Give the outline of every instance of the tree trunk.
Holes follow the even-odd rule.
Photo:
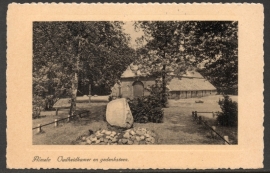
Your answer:
[[[72,88],[71,103],[70,110],[69,114],[72,116],[76,110],[76,101],[78,86],[78,76],[77,72],[75,72],[74,77],[72,84]]]
[[[166,71],[166,65],[163,65],[162,72],[162,106],[165,107],[166,107],[167,100],[166,93],[166,80],[165,82],[166,78],[166,74],[165,69]]]
[[[89,104],[91,101],[91,84],[89,80],[89,96],[88,94],[89,98]]]
[[[166,63],[165,61],[162,67],[162,106],[165,107],[166,107],[167,102],[166,87]],[[163,50],[163,54],[164,52],[163,57],[164,55],[163,59],[166,60],[166,52],[167,51]],[[165,43],[165,47],[169,46],[167,44],[168,40],[167,42],[167,37],[166,35]]]
[[[78,74],[79,70],[80,54],[79,56],[80,48],[80,40],[78,40],[78,47],[77,52],[76,63],[76,67],[74,75],[74,78],[72,84],[72,89],[71,102],[70,111],[69,113],[71,116],[74,115],[74,114],[76,110],[76,100],[78,88],[78,81],[79,83]]]

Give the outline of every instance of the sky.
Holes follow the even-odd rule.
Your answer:
[[[141,30],[138,32],[135,31],[134,26],[133,27],[134,22],[130,21],[126,21],[128,22],[125,22],[124,27],[123,25],[124,32],[130,35],[131,37],[131,46],[135,48],[136,42],[135,43],[136,38],[140,37],[144,34],[143,33]]]

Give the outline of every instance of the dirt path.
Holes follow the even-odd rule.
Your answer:
[[[209,133],[208,129],[201,125],[195,124],[197,123],[192,120],[191,114],[187,112],[189,111],[184,112],[180,110],[179,111],[179,107],[170,107],[172,108],[168,108],[164,109],[164,122],[159,124],[153,123],[142,124],[136,123],[135,122],[134,127],[142,127],[147,128],[154,131],[157,135],[157,144],[195,144],[193,145],[200,144],[218,144],[223,142],[218,140],[213,140],[207,137],[207,133]]]

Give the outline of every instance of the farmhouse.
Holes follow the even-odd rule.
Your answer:
[[[168,99],[183,99],[190,98],[207,96],[216,94],[217,92],[216,88],[199,73],[195,71],[187,71],[186,74],[179,77],[172,74],[172,79],[167,86],[170,94]],[[146,96],[151,93],[146,89],[155,84],[156,78],[143,75],[138,71],[134,72],[129,65],[126,71],[122,75],[120,81],[112,87],[112,97],[119,97],[132,98],[142,96]]]
[[[200,97],[217,94],[217,90],[216,89],[211,83],[201,76],[201,74],[195,71],[187,71],[187,74],[182,76],[179,78],[175,77],[171,80],[169,84],[170,96],[169,98],[172,99],[180,99],[189,98]]]

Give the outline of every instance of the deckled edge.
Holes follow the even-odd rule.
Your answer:
[[[100,3],[102,2],[92,3],[86,3],[84,2],[80,3],[72,2],[74,3],[70,3],[58,2],[60,3],[54,2],[51,3],[47,2],[43,2],[33,3],[35,2],[29,3],[21,3],[13,2],[9,4],[26,5],[264,5],[261,3],[246,3],[248,2],[240,3],[234,3],[236,2],[230,3],[221,3],[223,2],[217,3],[204,2],[198,3],[197,2],[191,3],[174,3],[176,2],[170,3],[160,3],[156,2],[152,3],[151,2],[147,3],[136,3],[138,2],[132,3],[125,3],[115,2],[117,3],[108,2]]]

